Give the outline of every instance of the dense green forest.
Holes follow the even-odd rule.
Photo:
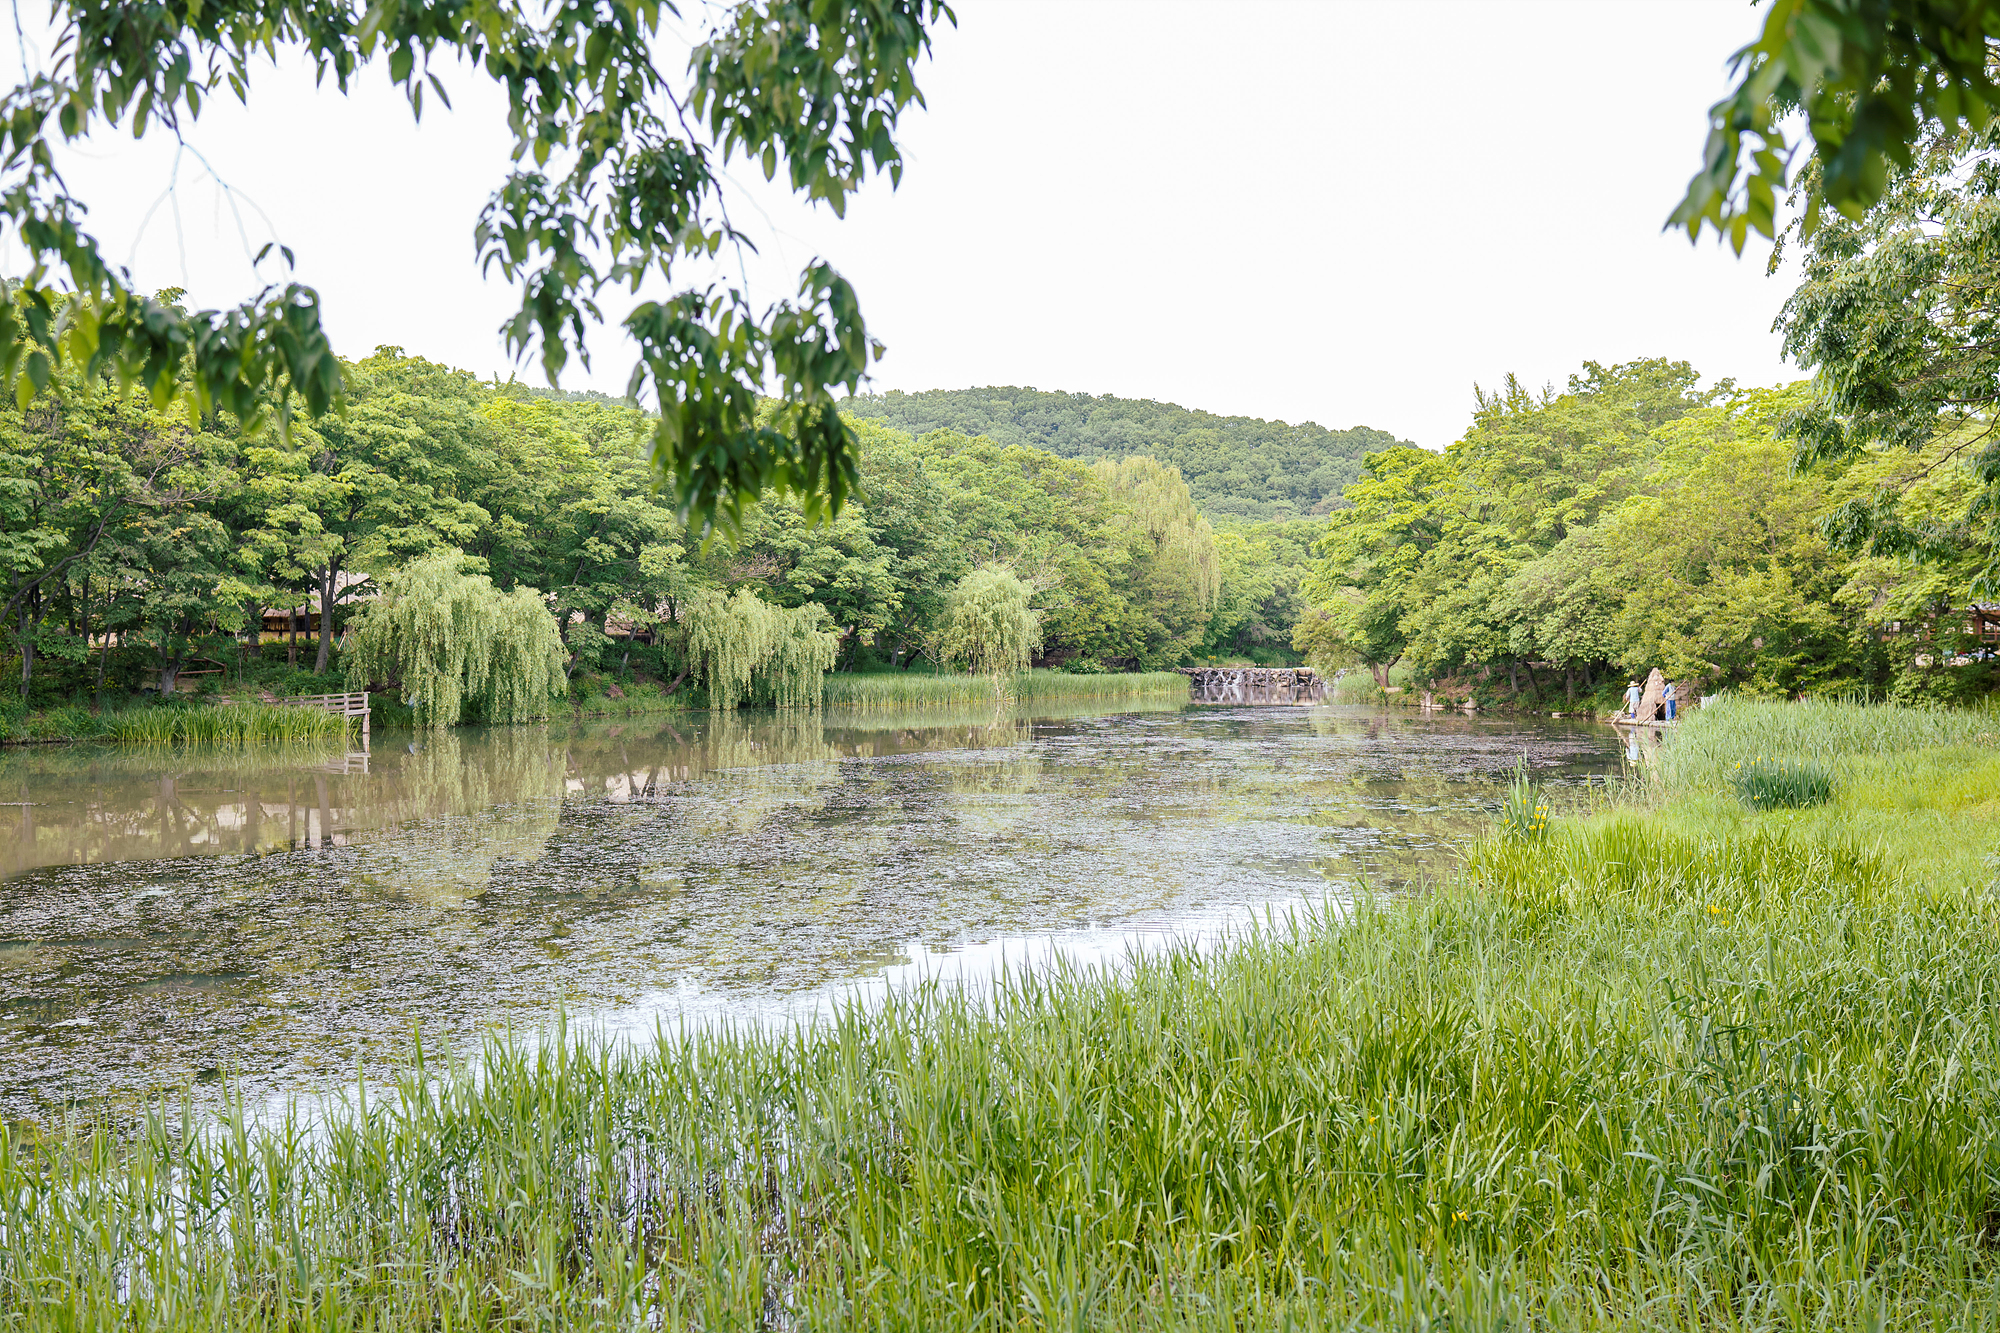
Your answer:
[[[1071,671],[1150,669],[1190,660],[1287,655],[1314,524],[1240,522],[1217,534],[1174,468],[1144,455],[1088,462],[945,429],[914,436],[869,420],[856,422],[863,494],[829,521],[812,522],[801,497],[770,494],[728,535],[690,534],[643,456],[637,412],[598,395],[559,395],[496,384],[388,348],[344,366],[349,409],[279,435],[249,436],[218,416],[199,427],[107,388],[63,380],[25,409],[0,410],[0,515],[8,581],[5,632],[24,697],[50,700],[151,688],[173,694],[184,672],[237,673],[268,657],[316,677],[357,665],[340,650],[358,627],[369,650],[362,676],[373,686],[409,686],[426,606],[449,607],[458,629],[435,636],[440,655],[454,637],[491,638],[512,624],[519,664],[555,656],[557,682],[611,680],[775,702],[782,642],[804,635],[787,671],[821,654],[835,670],[936,670],[988,660],[972,627],[996,587],[1015,597],[1016,656]],[[449,699],[473,716],[520,716],[465,673],[486,669],[468,660]],[[549,644],[532,643],[509,598],[521,590],[547,608]],[[260,642],[260,628],[275,625],[287,642]],[[440,699],[438,684],[404,693]]]
[[[1306,590],[1314,606],[1299,623],[1297,644],[1322,663],[1367,665],[1383,683],[1395,663],[1452,698],[1571,700],[1593,693],[1608,708],[1630,676],[1656,668],[1708,690],[1772,695],[1869,693],[1909,700],[1955,700],[1991,687],[2000,609],[1989,623],[1972,590],[1983,553],[1977,544],[1950,547],[1931,556],[1842,541],[1837,516],[1853,504],[1893,490],[1906,519],[1941,529],[1974,502],[1980,486],[1950,437],[1917,450],[1865,451],[1839,463],[1800,470],[1784,431],[1813,405],[1814,387],[1702,391],[1688,363],[1651,360],[1610,367],[1589,365],[1560,392],[1531,393],[1514,381],[1480,400],[1471,430],[1441,454],[1404,447],[1370,454],[1347,508],[1330,516]]]
[[[942,429],[1045,450],[1065,458],[1094,459],[1146,454],[1179,468],[1199,508],[1212,518],[1279,520],[1322,514],[1340,504],[1343,489],[1357,479],[1363,455],[1401,443],[1388,433],[1362,426],[1334,432],[1309,422],[1296,425],[1239,416],[1226,417],[1154,401],[1007,387],[856,396],[844,405],[848,414],[918,435]]]

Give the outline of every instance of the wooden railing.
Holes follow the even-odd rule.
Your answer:
[[[369,695],[365,692],[292,696],[274,701],[281,706],[314,707],[331,714],[361,718],[361,733],[365,750],[369,743],[370,720]]]

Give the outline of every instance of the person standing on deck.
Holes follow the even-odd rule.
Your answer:
[[[1662,699],[1664,704],[1665,720],[1672,723],[1675,719],[1677,708],[1675,685],[1669,681],[1664,684]]]
[[[1643,694],[1642,688],[1637,681],[1630,681],[1628,689],[1625,693],[1625,711],[1627,718],[1634,721],[1638,720],[1637,713]]]

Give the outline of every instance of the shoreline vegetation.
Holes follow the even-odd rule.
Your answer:
[[[934,704],[959,704],[989,702],[1029,703],[1134,699],[1187,698],[1190,688],[1187,677],[1171,672],[1076,674],[1047,671],[1031,671],[999,677],[961,673],[832,675],[827,678],[825,705],[855,708],[901,708]]]
[[[205,703],[159,706],[134,706],[94,713],[85,706],[66,706],[31,714],[0,715],[0,746],[89,742],[177,747],[348,743],[358,739],[358,720],[309,707],[261,703]]]
[[[351,720],[293,706],[192,701],[187,703],[139,705],[93,714],[86,706],[74,705],[21,714],[0,714],[0,744],[92,742],[180,745],[321,742],[348,738]],[[1182,699],[1189,693],[1187,677],[1171,672],[1077,674],[1038,670],[999,677],[961,673],[835,673],[827,676],[823,707],[851,709],[898,709],[997,703],[1012,706],[1055,703]],[[578,694],[553,709],[549,721],[614,719],[654,714],[710,711],[697,690],[669,695],[656,683],[643,682]],[[391,696],[375,695],[376,730],[409,724],[409,709]]]
[[[1092,1327],[1989,1328],[1999,1326],[2000,1031],[1989,1015],[2000,986],[2000,720],[1982,711],[1737,701],[1692,716],[1618,802],[1562,812],[1559,792],[1525,790],[1521,801],[1556,816],[1516,821],[1468,849],[1461,873],[1424,893],[1274,922],[1211,952],[1169,951],[1112,974],[1063,965],[1004,978],[990,994],[917,987],[808,1028],[709,1030],[619,1049],[564,1035],[531,1047],[494,1041],[471,1068],[423,1053],[397,1088],[360,1088],[324,1122],[296,1108],[269,1124],[162,1111],[136,1126],[0,1131],[0,1302],[17,1328],[584,1327]],[[1754,809],[1731,786],[1740,763],[1816,764],[1832,794],[1809,808]]]

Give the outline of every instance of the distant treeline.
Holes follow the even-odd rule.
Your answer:
[[[553,395],[489,381],[387,348],[346,366],[347,412],[252,438],[221,416],[198,424],[99,386],[62,378],[26,410],[0,409],[0,553],[5,559],[0,645],[23,695],[44,700],[155,684],[171,693],[183,671],[258,659],[251,646],[272,612],[292,613],[311,635],[295,665],[320,674],[340,670],[342,639],[383,589],[434,552],[454,551],[500,595],[532,589],[558,630],[566,675],[703,680],[702,662],[728,658],[715,626],[756,621],[741,593],[779,610],[822,607],[839,669],[950,669],[963,655],[949,628],[955,598],[976,570],[1017,576],[1037,636],[1034,663],[1072,671],[1145,670],[1213,657],[1296,658],[1290,642],[1313,523],[1234,523],[1218,534],[1172,465],[1143,455],[1090,462],[947,429],[916,436],[874,420],[857,421],[864,493],[831,522],[810,523],[798,499],[768,494],[734,533],[714,541],[684,530],[639,448],[636,410],[596,395]]]
[[[1047,451],[1065,458],[1092,459],[1146,454],[1179,468],[1197,505],[1210,517],[1280,520],[1322,514],[1340,505],[1342,490],[1359,477],[1363,455],[1405,443],[1386,432],[1361,426],[1345,430],[1236,416],[1228,417],[1154,401],[1010,387],[990,387],[859,396],[849,402],[848,412],[918,436],[942,429]]]

